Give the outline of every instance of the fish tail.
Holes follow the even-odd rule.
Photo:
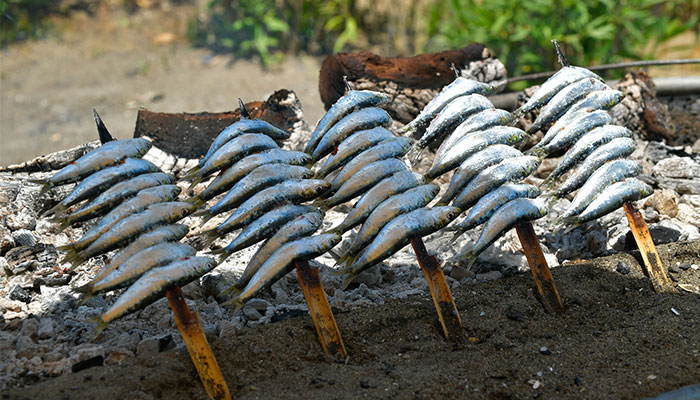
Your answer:
[[[525,113],[522,106],[515,110],[511,113],[512,118],[511,123],[515,122],[521,118]]]
[[[56,249],[60,251],[65,251],[70,253],[77,250],[74,243],[70,243],[65,245],[59,246],[57,246]]]
[[[241,296],[236,295],[235,297],[221,304],[224,306],[229,306],[233,305],[234,306],[233,313],[235,313],[241,309],[244,305],[244,301],[239,297]]]
[[[42,185],[42,189],[41,187],[39,194],[40,195],[46,192],[52,188],[52,186],[48,181],[47,179],[29,179],[29,182],[39,185]]]
[[[326,199],[324,200],[318,200],[312,203],[312,206],[316,207],[320,209],[324,212],[328,211],[331,207],[331,203],[330,199]]]
[[[414,133],[416,130],[416,125],[411,122],[409,122],[409,123],[405,125],[397,130],[397,133],[407,136],[410,134]]]
[[[195,208],[199,208],[206,203],[205,202],[199,195],[197,195],[185,200],[188,202],[194,205]]]
[[[533,155],[537,157],[539,161],[545,158],[546,158],[548,154],[546,150],[543,147],[535,146],[524,153],[528,155]]]
[[[98,316],[96,317],[90,318],[91,321],[97,324],[96,329],[95,335],[96,337],[100,335],[108,325],[109,323],[105,321],[104,320],[102,316]]]
[[[202,241],[203,247],[207,247],[211,245],[219,236],[219,234],[217,230],[216,229],[212,229],[201,233],[202,237]]]
[[[195,177],[197,173],[197,172],[201,170],[201,166],[198,165],[194,167],[187,171],[183,177],[183,179],[188,180]]]
[[[55,217],[51,219],[53,223],[58,223],[59,225],[59,230],[62,231],[64,230],[71,225],[71,220],[70,222],[69,216],[62,216],[60,217]]]
[[[346,290],[347,288],[357,276],[357,273],[351,272],[347,272],[345,279],[343,281],[340,286],[341,290]]]
[[[191,181],[190,185],[188,188],[188,190],[192,190],[197,184],[199,184],[203,179],[204,178],[198,175],[194,177],[193,177]]]
[[[214,217],[214,214],[210,213],[210,211],[208,210],[203,210],[203,212],[199,215],[197,215],[202,217],[202,221],[199,226],[203,226],[210,220]]]
[[[464,260],[466,264],[466,268],[467,270],[471,270],[474,263],[476,262],[478,255],[476,254],[472,251],[471,251],[467,253],[466,252],[464,259]]]
[[[458,239],[460,237],[467,231],[460,228],[458,228],[457,227],[456,232],[452,238],[449,243],[451,245],[455,243]]]
[[[352,264],[354,257],[346,253],[342,256],[337,259],[335,265],[339,267],[339,268],[333,271],[331,271],[331,274],[337,275],[341,275],[346,273],[347,272],[347,268]]]
[[[217,260],[217,266],[221,264],[228,258],[228,254],[222,254]]]
[[[54,218],[56,218],[62,214],[64,213],[68,206],[64,206],[64,205],[60,203],[55,206],[44,212],[41,216],[54,215]]]
[[[405,156],[405,158],[410,165],[413,166],[418,163],[418,159],[423,150],[423,148],[421,147],[416,143],[409,149]]]
[[[222,254],[226,253],[226,249],[225,247],[214,250],[211,250],[206,253],[214,255],[220,254]],[[225,256],[224,259],[226,258]]]
[[[232,295],[237,298],[242,291],[242,289],[240,288],[235,284],[232,285],[220,293],[220,295]]]

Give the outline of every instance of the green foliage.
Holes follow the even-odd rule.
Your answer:
[[[621,2],[616,0],[595,0],[584,2],[577,0],[530,0],[523,2],[508,0],[439,0],[430,7],[428,28],[434,45],[440,48],[458,48],[472,42],[482,42],[506,64],[510,76],[555,69],[557,65],[551,39],[558,39],[570,63],[583,66],[615,62],[627,59],[653,58],[658,44],[687,30],[696,29],[699,20],[700,0],[630,0]],[[686,14],[677,14],[682,8]]]
[[[44,20],[54,9],[57,4],[57,0],[0,0],[0,34],[0,45],[4,46],[16,41],[35,37],[41,34],[47,27]]]
[[[195,45],[208,47],[220,51],[229,51],[241,56],[258,55],[263,65],[267,65],[283,52],[329,53],[342,50],[345,45],[356,38],[358,31],[358,21],[355,17],[354,1],[332,0],[328,1],[310,0],[286,1],[264,0],[210,0],[208,19],[194,21],[190,24],[189,35]]]

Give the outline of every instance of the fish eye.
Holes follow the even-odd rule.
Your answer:
[[[439,190],[439,188],[434,188],[431,190],[431,194],[434,196],[436,196],[438,194]]]
[[[321,193],[325,190],[324,186],[320,185],[318,186],[317,186],[315,190],[317,193]]]

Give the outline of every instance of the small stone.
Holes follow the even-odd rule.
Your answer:
[[[36,341],[38,337],[38,331],[40,326],[40,322],[35,318],[30,318],[23,321],[20,331],[22,335],[23,334],[33,339],[32,340]]]
[[[217,327],[218,333],[218,337],[221,339],[229,338],[235,335],[239,328],[232,322],[227,320],[223,320],[218,322]]]
[[[503,278],[503,274],[499,271],[497,270],[493,270],[495,271],[488,271],[490,272],[476,274],[476,279],[482,281],[496,280],[499,279]]]
[[[0,297],[0,312],[20,312],[22,308],[23,303],[15,300],[11,300],[3,297]],[[7,319],[7,316],[4,317]]]
[[[261,313],[264,313],[267,309],[267,308],[272,306],[270,302],[266,300],[257,298],[254,298],[247,302],[246,305],[253,308],[257,311]]]
[[[39,339],[48,339],[54,336],[54,321],[50,318],[46,317],[41,319],[38,327],[37,334]]]
[[[16,246],[16,244],[14,240],[11,235],[7,234],[9,235],[3,235],[0,239],[0,255],[3,255]]]
[[[13,289],[11,290],[9,294],[9,298],[12,300],[23,301],[21,302],[27,303],[31,302],[32,298],[30,294],[28,293],[18,285],[15,285]]]
[[[12,233],[12,238],[17,246],[34,246],[37,242],[36,238],[32,232],[26,229],[20,229]]]
[[[15,347],[16,353],[16,358],[24,358],[29,359],[35,355],[36,351],[36,346],[34,342],[30,337],[25,335],[21,335],[17,340]]]
[[[454,279],[459,281],[463,279],[468,278],[473,279],[476,275],[473,271],[469,270],[463,266],[459,265],[455,265],[450,272],[449,276]]]
[[[510,319],[516,321],[521,321],[519,322],[525,321],[525,316],[524,312],[519,309],[515,306],[511,304],[506,311],[506,316]]]
[[[158,339],[154,337],[150,337],[144,339],[140,341],[137,347],[137,354],[139,358],[148,357],[155,355],[159,352],[160,345]]]
[[[692,267],[691,266],[691,265],[687,263],[683,263],[678,266],[681,270],[687,270]]]
[[[6,219],[6,224],[8,228],[14,231],[22,229],[27,230],[34,230],[37,222],[35,217],[31,211],[26,208],[23,208],[16,213],[8,215]]]
[[[626,263],[622,261],[619,261],[617,264],[616,271],[621,274],[624,275],[628,275],[631,271],[631,270],[630,266]]]
[[[256,321],[263,317],[262,316],[256,309],[247,305],[243,307],[242,311],[246,318],[250,321]]]
[[[133,333],[124,333],[119,336],[114,343],[116,347],[125,349],[130,351],[133,353],[137,352],[138,345],[141,340],[140,335],[135,332]]]
[[[550,355],[552,354],[550,350],[545,346],[542,346],[539,351],[540,353],[541,354],[546,355]]]
[[[40,289],[41,286],[50,286],[48,287],[64,286],[70,283],[72,276],[67,273],[63,273],[58,272],[45,276],[40,276],[35,278],[32,286],[36,289]]]

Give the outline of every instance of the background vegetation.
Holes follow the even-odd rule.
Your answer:
[[[233,54],[237,57],[258,57],[264,66],[273,63],[285,54],[300,54],[322,55],[340,51],[369,50],[386,55],[407,55],[461,47],[472,42],[483,42],[505,63],[511,76],[554,69],[556,63],[550,40],[556,37],[563,46],[570,61],[580,65],[593,65],[632,59],[654,58],[656,47],[661,43],[681,33],[693,31],[697,46],[700,17],[700,0],[593,0],[586,2],[571,0],[531,0],[524,2],[512,0],[204,0],[202,12],[189,22],[188,37],[193,45]],[[45,16],[58,11],[66,0],[0,0],[1,38],[3,45],[36,36],[46,29]],[[125,9],[133,6],[134,0],[122,0]]]

